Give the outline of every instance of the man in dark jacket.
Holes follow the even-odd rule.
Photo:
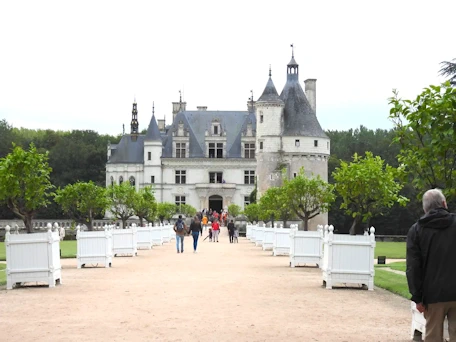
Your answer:
[[[229,232],[229,237],[230,243],[232,243],[234,242],[234,238],[235,226],[233,220],[231,220],[227,227]]]
[[[427,191],[423,196],[423,207],[425,214],[410,228],[407,238],[407,253],[406,257],[407,267],[406,272],[409,290],[412,295],[411,300],[416,303],[417,310],[424,313],[426,320],[426,328],[425,341],[443,341],[443,326],[446,315],[448,319],[450,341],[456,340],[456,216],[448,211],[445,197],[439,189],[433,189]]]

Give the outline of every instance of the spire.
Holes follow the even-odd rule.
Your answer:
[[[153,102],[152,113],[154,117],[154,100]]]
[[[131,128],[131,134],[138,134],[139,132],[138,115],[136,99],[135,98],[133,105],[132,113]]]
[[[269,76],[271,79],[271,65],[269,65]]]
[[[299,66],[295,60],[294,57],[294,44],[291,44],[292,52],[292,56],[290,61],[287,66],[287,82],[290,81],[299,81],[298,77],[299,75]]]
[[[258,100],[258,102],[281,102],[279,96],[272,80],[271,65],[269,67],[269,78],[263,93]],[[253,98],[253,93],[252,96]]]
[[[155,116],[153,111],[153,115],[152,117],[148,128],[147,133],[145,137],[145,141],[160,141],[161,143],[161,136]]]

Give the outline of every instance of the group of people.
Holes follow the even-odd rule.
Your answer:
[[[199,237],[203,235],[203,230],[208,232],[209,242],[219,242],[219,237],[221,226],[220,224],[225,225],[228,219],[228,212],[224,211],[220,215],[215,211],[204,209],[195,215],[192,220],[189,227],[188,227],[180,214],[173,228],[176,233],[176,245],[177,253],[184,253],[184,237],[189,234],[191,234],[193,239],[193,252],[197,254],[197,249]],[[230,243],[237,242],[239,234],[232,219],[227,225],[230,241]],[[220,222],[219,217],[223,220]]]

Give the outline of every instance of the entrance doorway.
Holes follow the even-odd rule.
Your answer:
[[[218,212],[219,213],[221,213],[223,206],[223,199],[221,196],[217,195],[214,195],[209,197],[209,208],[211,208],[214,212],[214,210]]]

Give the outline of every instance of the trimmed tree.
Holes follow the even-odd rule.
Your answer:
[[[178,206],[177,206],[179,213],[185,216],[186,217],[191,217],[195,216],[197,211],[193,206],[186,204],[182,204]]]
[[[162,202],[164,203],[158,203],[157,208],[157,215],[161,223],[163,223],[165,219],[169,221],[170,221],[173,216],[176,212],[177,207],[175,204],[167,202]]]
[[[261,196],[260,201],[260,207],[263,214],[261,215],[266,217],[272,221],[272,227],[275,221],[279,219],[283,221],[285,227],[287,222],[287,221],[291,219],[293,215],[293,211],[291,207],[288,203],[288,200],[286,194],[285,187],[271,187]]]
[[[450,201],[456,199],[456,88],[451,87],[450,83],[446,82],[440,86],[431,86],[427,88],[413,100],[403,100],[398,97],[398,91],[393,91],[394,95],[390,100],[390,117],[396,128],[396,137],[394,141],[400,144],[401,148],[398,158],[400,162],[404,164],[413,177],[413,185],[420,191],[419,198],[427,190],[431,188],[441,188]]]
[[[407,204],[408,199],[398,194],[404,185],[395,180],[404,175],[404,167],[394,168],[387,164],[378,156],[374,157],[371,152],[366,152],[365,158],[359,156],[355,153],[353,157],[353,162],[349,163],[341,161],[340,167],[336,168],[332,175],[336,182],[335,189],[342,198],[343,201],[340,208],[345,210],[347,214],[352,216],[354,220],[350,230],[350,235],[362,234],[363,230],[361,226],[363,222],[368,222],[370,218],[376,215],[381,214],[388,208],[392,207],[396,203],[403,205]]]
[[[257,203],[252,203],[245,207],[243,214],[247,217],[250,222],[258,222],[259,218],[259,207]]]
[[[334,191],[334,187],[320,178],[322,177],[319,176],[307,178],[302,167],[301,169],[295,178],[289,180],[284,177],[284,197],[294,213],[304,222],[304,230],[308,231],[308,221],[319,214],[328,211],[331,204],[335,199]]]
[[[46,206],[49,202],[50,191],[53,187],[50,181],[50,177],[51,169],[48,164],[48,153],[40,154],[32,143],[27,151],[18,146],[14,146],[14,150],[4,158],[0,159],[0,202],[5,202],[8,208],[18,217],[23,221],[28,234],[33,232],[32,219],[37,210]]]
[[[124,182],[121,184],[116,184],[109,186],[107,190],[107,194],[109,201],[109,207],[112,214],[118,219],[122,220],[122,227],[125,228],[127,227],[127,220],[135,214],[134,207],[137,196],[136,191],[134,186],[131,186],[129,182]]]
[[[152,187],[147,186],[139,190],[135,195],[135,200],[133,204],[133,210],[135,214],[139,218],[140,222],[140,226],[142,226],[144,219],[150,220],[149,219],[153,220],[156,215],[157,209],[157,203],[156,203]]]
[[[73,184],[68,184],[65,188],[57,190],[54,199],[61,207],[64,213],[65,213],[78,223],[86,224],[89,231],[93,230],[93,220],[95,216],[103,215],[109,204],[108,198],[106,194],[107,191],[105,187],[98,186],[91,182],[80,182]]]
[[[241,214],[242,210],[240,206],[233,203],[228,206],[228,214],[234,218]]]

